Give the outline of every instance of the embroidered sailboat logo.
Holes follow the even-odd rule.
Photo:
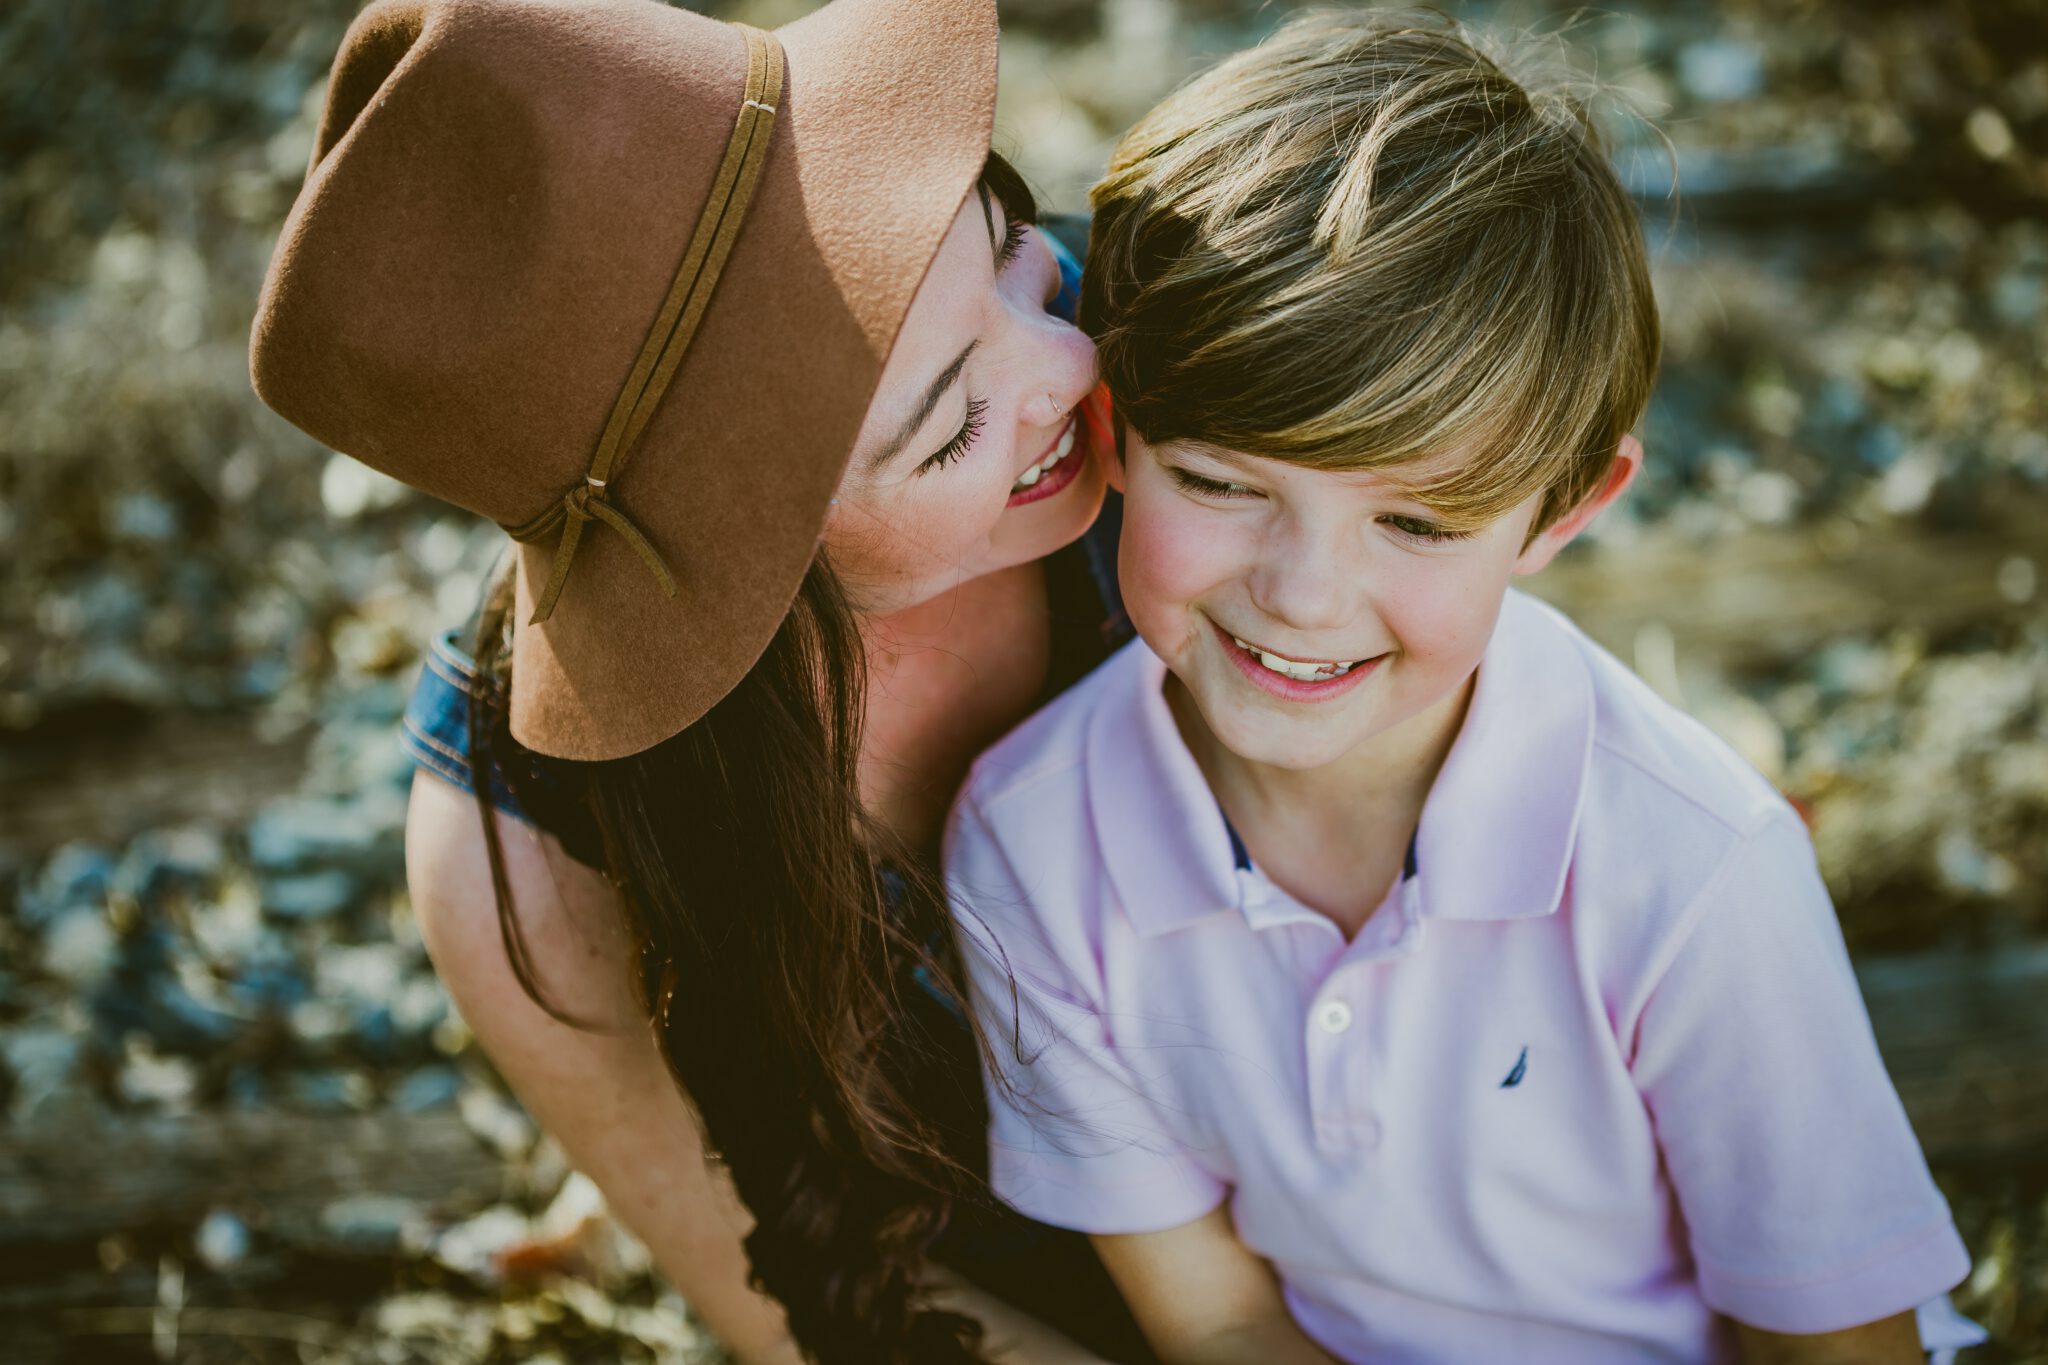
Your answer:
[[[1522,1049],[1517,1061],[1511,1071],[1501,1083],[1500,1088],[1513,1088],[1519,1085],[1525,1077],[1528,1049],[1525,1045]]]

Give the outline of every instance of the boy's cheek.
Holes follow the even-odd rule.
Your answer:
[[[1379,595],[1383,616],[1403,651],[1415,662],[1459,668],[1475,663],[1490,639],[1503,602],[1507,584],[1504,572],[1415,574]]]
[[[1170,505],[1148,500],[1143,490],[1137,490],[1127,507],[1119,558],[1127,608],[1135,616],[1191,605],[1217,584],[1229,581],[1233,556],[1229,538],[1198,515],[1188,516]]]

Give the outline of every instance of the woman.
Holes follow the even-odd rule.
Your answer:
[[[381,0],[356,20],[337,59],[309,176],[272,263],[252,340],[252,378],[267,403],[327,444],[501,523],[517,543],[512,571],[478,617],[471,654],[438,650],[414,705],[414,751],[425,759],[407,832],[412,899],[431,953],[462,1013],[529,1109],[601,1187],[695,1309],[743,1362],[976,1360],[976,1317],[1021,1360],[1094,1359],[964,1285],[936,1303],[926,1253],[949,1217],[999,1226],[952,1257],[999,1288],[1040,1284],[1080,1334],[1133,1342],[1094,1266],[968,1200],[982,1140],[972,1035],[945,1007],[944,908],[923,863],[968,759],[1101,648],[1101,609],[1072,550],[1104,494],[1078,407],[1093,383],[1093,348],[1048,309],[1062,276],[1015,176],[989,154],[996,42],[991,0],[840,0],[769,36],[639,0]]]

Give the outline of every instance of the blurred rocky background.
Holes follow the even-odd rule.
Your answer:
[[[304,171],[327,68],[353,0],[12,0],[0,13],[0,943],[0,1335],[8,1361],[713,1361],[682,1306],[501,1088],[433,980],[402,889],[401,831],[408,776],[393,734],[426,638],[467,614],[499,535],[319,448],[258,406],[247,385],[245,336],[269,247]],[[1459,7],[1471,17],[1567,35],[1585,67],[1616,90],[1616,157],[1641,197],[1667,325],[1667,363],[1645,434],[1651,470],[1624,507],[1537,586],[1737,745],[1807,811],[1889,1059],[1977,1260],[1956,1301],[1995,1335],[1969,1362],[2048,1361],[2048,552],[2048,7],[2039,0],[1642,2],[1584,14],[1540,4]],[[1018,0],[1006,6],[1001,138],[1057,209],[1078,209],[1115,133],[1200,62],[1254,40],[1294,8],[1284,0]],[[805,0],[729,0],[718,12],[772,24],[804,10]]]

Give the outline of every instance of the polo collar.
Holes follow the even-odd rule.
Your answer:
[[[1410,847],[1409,887],[1419,916],[1456,921],[1500,921],[1549,915],[1559,907],[1569,868],[1590,764],[1595,715],[1593,676],[1569,626],[1553,609],[1511,590],[1481,662],[1465,720],[1432,788]],[[1166,668],[1141,640],[1134,640],[1107,663],[1103,703],[1089,719],[1085,757],[1088,800],[1104,863],[1126,913],[1140,936],[1155,936],[1243,907],[1245,879],[1238,875],[1232,831],[1175,724],[1162,692]]]
[[[1414,845],[1419,914],[1427,918],[1466,921],[1497,921],[1548,916],[1561,905],[1589,773],[1596,708],[1592,674],[1572,628],[1553,608],[1511,590],[1481,663],[1465,720],[1425,803]]]
[[[1151,937],[1239,908],[1243,890],[1232,857],[1232,837],[1220,808],[1176,726],[1163,694],[1166,667],[1141,639],[1134,639],[1107,662],[1103,703],[1090,718],[1086,739],[1086,781],[1090,813],[1108,874],[1128,918],[1140,936]]]

